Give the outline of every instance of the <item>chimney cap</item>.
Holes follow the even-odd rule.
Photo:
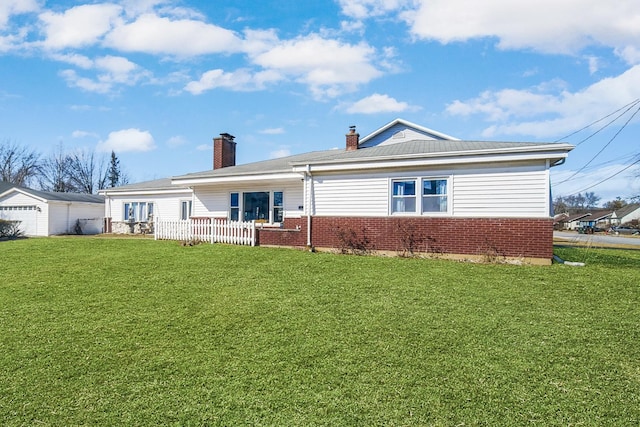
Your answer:
[[[233,141],[235,137],[232,135],[228,133],[220,133],[220,136],[224,138],[225,139]]]

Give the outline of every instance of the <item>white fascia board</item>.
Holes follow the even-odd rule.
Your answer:
[[[290,172],[285,173],[269,174],[240,175],[217,177],[187,178],[173,179],[172,184],[189,185],[213,184],[222,183],[239,182],[262,181],[269,181],[284,180],[301,179],[302,175],[300,173]]]
[[[176,189],[156,190],[142,190],[112,191],[105,191],[98,193],[105,196],[105,197],[122,196],[154,195],[176,194],[185,193],[192,193],[192,189],[188,188],[180,188]]]
[[[12,188],[1,194],[0,193],[0,198],[13,192],[17,192],[37,200],[46,204],[48,200],[46,199],[33,194],[20,188]]]
[[[522,161],[541,160],[565,158],[568,156],[568,152],[560,153],[554,152],[505,153],[491,155],[477,156],[454,155],[449,153],[445,156],[415,158],[415,156],[404,158],[395,157],[396,160],[386,159],[371,159],[367,161],[344,163],[336,163],[314,164],[309,164],[310,172],[352,170],[359,170],[375,168],[396,168],[425,166],[446,165],[469,164],[501,162]],[[307,165],[302,165],[298,166],[294,166],[293,170],[301,173],[307,170]]]

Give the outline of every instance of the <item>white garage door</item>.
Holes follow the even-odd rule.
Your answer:
[[[19,228],[24,235],[33,236],[37,235],[37,214],[36,205],[31,206],[0,206],[0,218],[12,221],[20,221]]]

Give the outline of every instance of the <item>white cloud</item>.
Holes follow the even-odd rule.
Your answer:
[[[70,54],[60,54],[56,53],[49,56],[53,59],[58,61],[67,63],[85,69],[89,69],[93,67],[94,63],[91,59],[86,56],[79,54],[74,53]]]
[[[37,0],[2,0],[0,3],[0,29],[5,28],[11,16],[24,13],[35,12],[39,11],[39,6]]]
[[[187,144],[187,140],[184,136],[178,135],[169,138],[166,143],[168,146],[173,148],[181,146]]]
[[[417,38],[435,40],[444,43],[487,37],[494,37],[498,39],[498,47],[505,49],[517,49],[528,48],[547,53],[575,54],[588,45],[602,45],[621,49],[627,46],[637,46],[640,33],[640,9],[636,0],[620,0],[610,3],[599,0],[522,0],[487,0],[480,2],[473,0],[417,0],[415,9],[401,13],[401,17],[409,24],[411,33]]]
[[[232,31],[213,25],[204,22],[188,19],[173,20],[153,14],[144,14],[135,21],[131,23],[118,26],[105,37],[105,45],[122,51],[172,55],[179,57],[185,57],[216,53],[237,52],[241,50],[242,42]]]
[[[375,49],[365,43],[355,44],[343,43],[337,40],[323,38],[318,35],[314,34],[309,36],[281,42],[268,50],[251,57],[254,63],[270,70],[275,70],[291,77],[299,82],[309,85],[313,93],[318,97],[335,97],[346,91],[352,91],[359,85],[368,82],[382,74],[373,64],[380,60],[376,55]]]
[[[505,89],[497,91],[486,91],[476,98],[464,101],[456,100],[447,107],[447,112],[457,116],[480,115],[493,124],[486,128],[482,135],[490,137],[497,135],[534,135],[538,137],[556,136],[577,129],[618,109],[623,105],[640,97],[640,65],[636,65],[620,75],[603,79],[577,92],[569,92],[562,83],[556,81],[528,89]]]
[[[385,95],[375,93],[354,103],[346,109],[346,113],[354,114],[358,113],[365,114],[403,112],[411,109],[410,105],[405,102],[400,102],[392,98],[385,94]]]
[[[272,150],[269,154],[269,158],[272,159],[286,157],[291,155],[290,149],[286,148],[280,148],[280,149],[273,151]]]
[[[213,146],[210,144],[201,144],[196,147],[196,150],[201,151],[211,151],[213,150]]]
[[[198,81],[192,81],[187,84],[184,89],[194,95],[202,94],[203,92],[217,88],[223,88],[238,91],[250,91],[264,88],[266,83],[273,82],[280,80],[281,76],[277,73],[273,71],[264,71],[253,73],[247,69],[241,69],[231,72],[225,72],[220,69],[216,69],[205,72]]]
[[[98,74],[94,79],[80,76],[76,71],[71,69],[63,70],[60,74],[67,82],[70,87],[77,87],[90,92],[106,94],[112,92],[116,85],[133,85],[145,77],[150,77],[148,72],[142,69],[134,63],[123,57],[109,56],[99,57],[94,60],[78,55],[54,55],[55,58],[69,62],[74,63],[83,68],[97,70]]]
[[[383,16],[408,6],[411,2],[407,0],[338,0],[343,14],[358,19]]]
[[[75,138],[82,138],[89,137],[96,138],[99,136],[95,133],[79,130],[77,130],[72,132],[72,137]]]
[[[116,153],[127,152],[143,152],[150,151],[156,148],[154,139],[148,131],[143,131],[133,128],[111,132],[106,141],[101,141],[97,146],[98,151],[106,152],[115,151]]]
[[[119,19],[122,9],[119,5],[112,4],[95,4],[77,6],[69,9],[62,13],[47,11],[39,15],[46,38],[43,44],[46,48],[53,49],[77,48],[96,44],[102,36],[109,32]]]
[[[284,128],[280,127],[278,128],[269,128],[261,130],[260,133],[263,134],[273,135],[280,134],[284,134],[285,132]]]

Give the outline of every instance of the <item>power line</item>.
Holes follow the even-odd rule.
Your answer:
[[[622,126],[614,135],[603,147],[599,152],[595,155],[583,166],[575,172],[568,178],[557,184],[561,184],[570,180],[582,171],[598,157],[615,139],[626,127],[629,123],[635,116],[640,110],[640,106],[629,118]],[[626,110],[623,114],[625,114],[631,108],[635,106],[639,102],[636,102],[633,106]]]
[[[599,185],[609,180],[632,167],[633,166],[640,163],[640,158],[639,158],[619,171],[600,181],[587,187],[573,193],[568,196],[573,195],[574,195],[590,189]]]
[[[607,124],[575,145],[578,146],[614,122],[632,108],[640,102],[640,98],[638,98],[633,101],[623,106],[617,110],[597,120],[570,134],[556,140],[553,142],[559,142],[565,140],[578,133],[604,120],[622,110],[628,108],[623,113]]]

